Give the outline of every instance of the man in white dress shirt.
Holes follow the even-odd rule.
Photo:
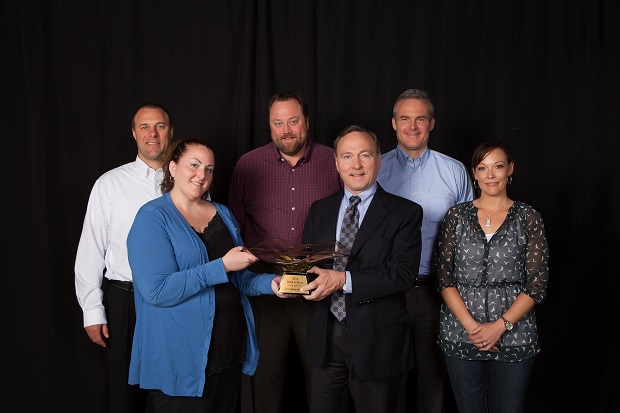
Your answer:
[[[108,366],[109,392],[109,411],[116,413],[145,411],[145,392],[135,386],[128,386],[128,374],[135,321],[135,313],[132,276],[127,256],[126,239],[138,209],[145,203],[161,195],[160,184],[163,178],[162,158],[173,136],[173,129],[170,116],[164,108],[156,104],[145,104],[138,108],[132,120],[132,133],[137,145],[138,153],[135,161],[108,171],[96,181],[91,192],[76,257],[75,268],[75,284],[77,299],[83,311],[85,330],[92,342],[106,348]],[[102,289],[104,275],[108,280]]]

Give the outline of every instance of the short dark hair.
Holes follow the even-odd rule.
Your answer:
[[[360,132],[369,135],[372,139],[376,147],[377,155],[381,155],[380,145],[379,140],[377,136],[374,132],[368,130],[358,125],[353,124],[346,127],[339,133],[334,142],[334,150],[336,154],[338,144],[341,138],[353,132]]]
[[[214,152],[213,146],[204,140],[193,138],[178,141],[171,144],[168,148],[164,157],[162,164],[164,176],[161,186],[162,195],[168,192],[173,188],[174,184],[169,169],[169,165],[171,161],[178,163],[180,158],[185,154],[189,146],[194,145],[200,145],[209,149]]]
[[[172,118],[168,110],[161,105],[156,103],[150,102],[149,103],[145,103],[141,105],[135,110],[134,115],[132,118],[131,125],[132,129],[135,129],[135,118],[137,113],[142,109],[158,109],[164,112],[168,120],[169,126],[171,127],[173,126],[172,122]]]
[[[510,152],[506,144],[499,140],[490,140],[492,141],[487,141],[479,145],[474,151],[471,162],[471,166],[472,170],[483,161],[487,154],[496,149],[500,149],[506,154],[507,160],[509,164],[513,163],[512,158],[511,160]]]
[[[393,109],[393,117],[397,116],[396,115],[396,107],[399,102],[403,100],[410,99],[415,99],[425,101],[429,103],[430,107],[430,113],[431,119],[434,118],[434,105],[431,99],[429,94],[425,90],[415,89],[408,89],[400,94],[394,104]]]
[[[306,104],[298,93],[294,92],[280,92],[273,95],[270,99],[268,109],[269,113],[275,101],[283,101],[296,100],[301,107],[304,118],[308,120],[308,108]]]

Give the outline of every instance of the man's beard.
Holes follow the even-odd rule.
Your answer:
[[[279,151],[281,153],[288,156],[293,156],[299,153],[302,149],[306,143],[306,139],[301,139],[296,135],[284,135],[281,139],[288,137],[295,137],[294,144],[291,149],[280,140],[278,141],[277,148]]]

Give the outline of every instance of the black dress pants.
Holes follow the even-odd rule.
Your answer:
[[[128,385],[129,368],[136,317],[134,298],[133,292],[121,289],[110,284],[105,293],[106,314],[110,336],[106,347],[108,366],[109,388],[109,411],[113,413],[124,413],[145,412],[146,392],[137,385]]]
[[[421,286],[411,287],[406,293],[407,307],[413,334],[413,358],[415,365],[408,373],[408,377],[402,382],[398,413],[441,413],[445,411],[448,383],[446,367],[441,350],[437,342],[439,331],[439,320],[442,298],[432,283]]]
[[[402,375],[395,376],[377,380],[362,380],[356,373],[352,365],[349,348],[355,344],[348,341],[346,321],[340,322],[330,315],[327,336],[328,343],[325,359],[323,366],[314,368],[312,374],[312,393],[310,406],[312,413],[339,413],[346,409],[351,396],[356,413],[394,413],[396,409]]]
[[[290,411],[296,407],[283,403],[289,398],[284,392],[286,378],[292,376],[290,367],[288,363],[292,337],[294,340],[303,374],[295,377],[295,390],[302,393],[305,389],[308,398],[310,391],[310,377],[311,371],[306,358],[306,331],[308,304],[302,297],[284,300],[271,295],[264,295],[250,298],[253,309],[260,355],[256,371],[251,380],[247,375],[242,379],[241,396],[241,412],[270,413],[280,413]],[[300,404],[306,402],[302,394],[297,397],[291,397]],[[299,410],[304,411],[307,406],[300,406]],[[248,383],[253,383],[251,390]]]

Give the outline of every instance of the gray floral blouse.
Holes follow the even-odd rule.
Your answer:
[[[446,213],[437,240],[434,261],[437,273],[439,291],[449,287],[456,287],[472,316],[480,323],[494,322],[513,304],[521,291],[538,303],[542,302],[546,295],[549,271],[548,261],[549,253],[543,222],[539,213],[525,203],[515,202],[510,208],[504,222],[488,242],[477,218],[478,209],[470,201],[455,206]],[[469,360],[495,360],[511,362],[520,361],[536,355],[540,351],[534,308],[520,320],[514,323],[513,329],[504,333],[497,344],[500,350],[496,353],[481,351],[469,342],[467,332],[444,302],[441,311],[439,343],[447,356]]]

